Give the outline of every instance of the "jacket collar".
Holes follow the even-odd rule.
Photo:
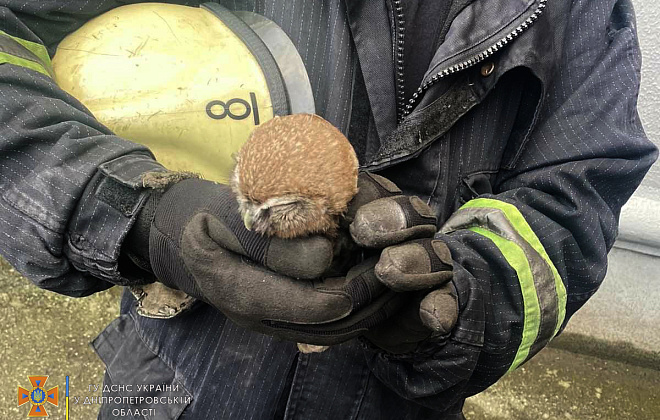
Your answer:
[[[473,65],[504,48],[527,29],[545,7],[546,0],[475,0],[462,10],[453,21],[444,41],[437,50],[423,79],[423,84],[431,83],[434,77],[443,77],[438,75],[453,73]],[[377,131],[380,138],[385,139],[396,127],[396,107],[395,74],[390,20],[384,0],[346,0],[348,18],[364,77]]]
[[[546,0],[476,0],[469,5],[453,20],[444,42],[438,48],[425,75],[422,83],[428,83],[435,76],[453,68],[460,70],[468,67],[505,48],[516,38],[527,30],[542,12],[545,7]]]
[[[394,62],[390,20],[385,2],[391,0],[364,0],[358,1],[346,0],[347,16],[356,48],[379,138],[383,138],[396,127],[396,95]]]

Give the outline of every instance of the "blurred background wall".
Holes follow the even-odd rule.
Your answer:
[[[660,67],[660,9],[656,1],[650,0],[633,0],[637,15],[638,32],[643,55],[642,68],[642,82],[639,101],[639,112],[648,136],[656,145],[660,145],[660,79],[659,75]],[[656,163],[639,189],[624,210],[621,221],[620,236],[620,242],[617,246],[635,249],[660,256],[660,164]]]
[[[660,306],[660,163],[656,162],[640,187],[623,209],[620,221],[619,237],[609,257],[609,267],[607,276],[600,290],[571,321],[566,331],[614,342],[624,342],[644,350],[660,355]],[[642,79],[638,108],[647,136],[660,148],[660,8],[655,0],[633,0],[637,17],[637,27],[642,53]]]

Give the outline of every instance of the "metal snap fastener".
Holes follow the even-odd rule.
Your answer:
[[[483,77],[487,77],[492,74],[495,68],[495,66],[494,62],[490,61],[482,65],[480,72],[480,73]]]

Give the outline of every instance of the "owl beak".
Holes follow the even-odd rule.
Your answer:
[[[253,222],[253,216],[251,212],[250,211],[246,211],[243,216],[243,221],[246,229],[251,231],[252,230]]]

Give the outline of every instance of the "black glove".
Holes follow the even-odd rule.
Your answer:
[[[150,220],[148,255],[149,267],[160,281],[170,287],[179,289],[214,306],[239,325],[283,339],[319,345],[337,344],[361,334],[389,317],[401,304],[402,296],[389,290],[378,281],[373,273],[375,261],[367,261],[355,267],[345,276],[319,280],[299,280],[319,277],[330,265],[333,254],[333,245],[328,239],[316,236],[292,240],[265,237],[245,229],[231,187],[197,179],[188,179],[174,184],[160,197],[150,201],[138,218]],[[134,239],[128,247],[134,251],[146,248],[134,245],[143,241]],[[131,231],[132,237],[141,235]]]
[[[429,340],[441,341],[446,339],[456,323],[458,312],[456,293],[452,284],[452,257],[443,241],[431,239],[436,232],[435,217],[432,210],[417,197],[401,195],[379,199],[359,207],[349,231],[360,246],[384,248],[375,269],[375,275],[386,286],[407,296],[408,302],[400,312],[371,329],[364,336],[373,344],[391,353],[403,353],[415,350],[422,341]]]

